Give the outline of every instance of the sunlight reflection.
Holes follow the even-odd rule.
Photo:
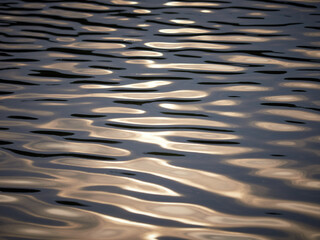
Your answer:
[[[139,83],[128,84],[124,85],[111,86],[92,84],[85,84],[80,86],[80,88],[89,89],[103,89],[118,88],[122,88],[141,89],[149,89],[167,85],[172,84],[172,82],[168,81],[158,81],[154,80],[152,81],[146,81]]]
[[[159,52],[151,51],[123,51],[125,52],[120,52],[121,55],[131,57],[156,57],[163,56],[163,54]]]
[[[119,186],[125,186],[121,180],[144,185],[148,188],[146,183],[125,177],[93,173],[87,171],[80,171],[38,167],[33,165],[31,160],[13,158],[13,161],[25,164],[24,169],[30,172],[43,172],[55,178],[52,182],[59,183],[51,186],[59,188],[58,197],[72,199],[82,202],[99,203],[119,207],[133,214],[140,214],[150,217],[176,221],[200,226],[221,227],[262,227],[279,229],[303,233],[309,236],[315,232],[307,228],[301,228],[295,223],[288,220],[270,217],[257,217],[230,215],[200,205],[175,202],[162,202],[146,200],[126,195],[96,190],[87,190],[86,186],[119,184]],[[59,158],[51,161],[56,164],[90,168],[105,169],[123,171],[135,171],[154,175],[225,196],[237,199],[257,207],[271,206],[277,208],[300,212],[305,212],[316,215],[317,205],[308,204],[283,200],[262,198],[250,194],[251,189],[249,185],[222,175],[195,169],[173,166],[165,160],[156,158],[140,158],[127,161],[110,162],[75,158]],[[86,210],[61,206],[57,206],[43,202],[30,196],[19,195],[19,201],[23,201],[24,205],[23,213],[37,217],[43,217],[64,222],[66,227],[62,227],[74,234],[83,231],[90,235],[92,231],[96,234],[103,236],[111,232],[100,231],[102,226],[108,225],[111,229],[116,222],[120,228],[127,224],[132,225],[137,232],[142,233],[140,227],[147,228],[157,228],[157,233],[162,232],[155,226],[113,217]],[[30,231],[30,235],[39,234],[46,237],[47,232],[37,231],[37,229],[42,229],[41,224],[35,228],[36,232]],[[50,232],[56,228],[62,228],[46,225],[46,229]],[[24,229],[28,229],[28,223],[24,223]],[[8,161],[8,167],[12,166],[12,161]],[[19,186],[19,182],[14,182],[15,186]],[[90,221],[92,228],[87,228]],[[27,232],[21,229],[24,235]],[[19,231],[13,232],[19,235]],[[63,231],[63,235],[69,232]],[[60,184],[64,185],[62,189]]]
[[[82,26],[83,29],[93,32],[107,32],[116,31],[116,29],[107,27],[95,26]]]
[[[238,31],[253,33],[266,34],[272,34],[278,33],[282,32],[279,30],[263,29],[259,29],[249,28],[247,29],[238,29]]]
[[[64,45],[64,47],[72,48],[87,49],[95,49],[93,50],[100,49],[114,49],[125,48],[126,46],[125,44],[113,43],[94,42],[93,42],[74,42],[76,43],[67,44],[69,45]]]
[[[208,93],[202,91],[192,90],[179,90],[175,91],[168,92],[150,93],[100,93],[78,94],[47,94],[33,93],[21,94],[11,95],[0,97],[0,99],[16,99],[49,98],[73,99],[84,98],[112,98],[125,99],[148,100],[152,100],[172,97],[180,99],[188,99],[199,98],[204,97],[208,95]]]
[[[163,5],[170,6],[194,6],[192,7],[197,6],[217,6],[221,5],[217,3],[201,2],[186,2],[170,1],[172,2],[167,2]]]
[[[283,116],[298,119],[310,121],[315,121],[319,122],[320,120],[320,114],[318,114],[301,110],[297,110],[281,109],[270,109],[266,110],[260,111],[261,113],[268,114]]]
[[[304,101],[308,100],[308,98],[304,96],[300,95],[277,95],[279,96],[274,96],[262,97],[259,99],[268,101],[285,102],[291,102],[300,101]]]
[[[80,12],[70,11],[66,10],[54,9],[50,9],[46,10],[42,10],[41,13],[48,15],[53,15],[66,17],[71,18],[89,18],[93,16],[92,14]]]
[[[227,127],[235,127],[231,125],[221,122],[209,120],[200,119],[192,118],[179,118],[159,117],[136,117],[134,118],[125,118],[109,119],[109,122],[110,121],[133,124],[148,125],[181,125],[185,125],[204,126]]]
[[[103,69],[95,68],[88,68],[80,67],[80,63],[72,62],[62,62],[58,63],[54,63],[49,65],[42,66],[45,68],[53,69],[58,70],[64,70],[69,71],[73,73],[87,74],[92,75],[102,75],[111,74],[112,72],[113,71]],[[79,67],[77,67],[78,65]]]
[[[256,127],[267,130],[272,131],[286,132],[290,132],[303,131],[310,130],[310,128],[306,127],[297,126],[288,124],[280,123],[269,122],[265,122],[259,121],[261,122],[252,122],[251,124]]]
[[[208,71],[227,72],[235,72],[244,71],[245,69],[246,68],[236,66],[217,64],[202,64],[182,63],[172,63],[164,64],[156,63],[154,64],[147,64],[147,67],[151,68],[170,69],[188,70],[199,71]]]
[[[245,158],[243,159],[232,159],[225,161],[229,164],[235,165],[237,166],[255,169],[252,174],[263,177],[285,180],[289,181],[291,185],[294,185],[295,187],[299,187],[311,189],[320,189],[320,182],[315,179],[306,178],[306,174],[302,170],[296,169],[285,168],[284,166],[294,162],[293,160],[283,160],[263,158]]]
[[[102,107],[100,108],[96,108],[92,109],[92,112],[99,113],[114,113],[131,114],[144,114],[146,111],[138,109],[133,108],[117,107]]]
[[[177,19],[173,19],[169,21],[179,24],[192,24],[196,22],[191,20]]]
[[[223,36],[205,35],[201,35],[197,36],[187,37],[185,39],[195,40],[206,41],[220,41],[224,42],[228,41],[233,42],[265,42],[270,41],[270,39],[265,37],[256,37],[239,35],[229,36]]]
[[[62,141],[61,142],[57,141],[43,141],[43,140],[40,142],[34,142],[26,144],[23,146],[27,149],[37,151],[48,152],[46,151],[53,152],[71,152],[91,154],[96,154],[104,156],[125,156],[130,155],[130,151],[124,149],[106,146],[105,145],[85,143],[78,143]]]
[[[159,32],[169,34],[178,34],[189,33],[193,34],[202,33],[208,33],[211,31],[207,30],[194,28],[178,28],[174,29],[160,29]]]
[[[272,58],[264,57],[244,56],[239,55],[235,55],[233,56],[227,56],[222,58],[226,60],[226,61],[243,63],[258,64],[271,64],[278,65],[282,67],[292,68],[307,67],[320,67],[320,64],[312,63],[294,62],[290,62],[281,60],[277,60]]]
[[[222,44],[202,43],[201,44],[193,42],[177,42],[179,43],[171,42],[148,42],[144,44],[149,47],[163,49],[181,49],[185,48],[200,49],[227,49],[231,48],[230,46],[222,45]]]
[[[105,6],[99,4],[99,5],[87,3],[73,2],[75,3],[71,2],[67,2],[69,3],[61,3],[60,5],[64,7],[67,7],[79,9],[98,10],[108,10],[109,8]]]
[[[320,90],[320,84],[305,82],[296,81],[294,82],[289,82],[281,83],[280,86],[289,87],[301,88],[314,89]]]
[[[145,14],[151,13],[151,11],[146,9],[134,9],[133,11],[134,13]]]
[[[26,113],[35,115],[40,116],[53,116],[54,114],[54,112],[41,110],[33,110],[27,109],[11,108],[3,106],[0,105],[0,111],[15,112],[23,113],[26,114]]]

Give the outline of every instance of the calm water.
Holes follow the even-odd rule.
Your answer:
[[[222,0],[216,1],[112,0],[65,1],[53,0],[1,0],[0,5],[0,94],[1,124],[0,213],[0,239],[11,240],[15,239],[162,240],[208,240],[319,239],[320,199],[319,131],[320,113],[320,63],[319,0]]]

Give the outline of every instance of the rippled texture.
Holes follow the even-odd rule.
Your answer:
[[[0,5],[0,108],[1,112],[0,234],[0,239],[64,239],[117,240],[127,239],[166,240],[187,239],[196,240],[219,239],[255,240],[282,239],[320,239],[319,222],[320,217],[319,190],[320,121],[319,76],[320,63],[319,18],[320,0],[279,0],[167,1],[92,0],[88,1],[36,0],[1,0]]]

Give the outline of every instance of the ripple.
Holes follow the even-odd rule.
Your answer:
[[[152,68],[154,68],[159,69],[157,68],[164,69],[162,68],[169,69],[187,70],[200,71],[211,71],[216,72],[214,71],[221,72],[238,72],[243,71],[246,69],[245,68],[227,65],[217,64],[200,64],[182,63],[171,63],[167,64],[147,64],[147,67]]]
[[[77,42],[69,44],[63,46],[69,48],[87,49],[114,49],[125,48],[126,46],[125,44],[111,43],[92,42],[91,42]]]
[[[113,147],[103,146],[96,144],[87,144],[89,143],[84,144],[80,143],[64,142],[56,142],[58,141],[46,142],[42,141],[40,142],[36,142],[24,145],[25,148],[35,151],[66,152],[85,153],[89,154],[93,152],[94,154],[112,156],[125,156],[130,155],[130,151]]]
[[[279,123],[267,122],[254,122],[253,125],[259,128],[271,131],[288,132],[303,131],[310,130],[309,128],[305,127],[300,127],[293,125]]]
[[[318,0],[268,1],[168,1],[95,0],[89,1],[2,1],[0,5],[0,63],[0,109],[2,113],[0,121],[0,165],[1,239],[76,239],[242,239],[258,240],[277,239],[315,239],[319,237],[318,222],[320,209],[317,192],[320,188],[319,175],[319,101],[318,97],[319,81]]]
[[[189,7],[196,6],[217,6],[221,5],[216,3],[202,2],[185,2],[171,1],[173,2],[169,2],[165,3],[165,5],[170,6],[188,6],[186,7],[191,6]]]
[[[109,8],[105,6],[99,5],[101,4],[97,5],[88,3],[75,3],[69,2],[71,3],[61,3],[60,5],[64,7],[67,7],[77,9],[95,10],[108,10]]]
[[[275,109],[268,109],[270,110],[266,110],[262,111],[262,113],[276,115],[289,117],[297,119],[305,120],[310,121],[320,121],[320,115],[318,114],[300,110],[291,110],[281,109],[283,110]]]
[[[149,42],[144,44],[146,45],[146,46],[154,48],[165,49],[183,49],[187,48],[196,49],[228,49],[231,47],[229,46],[228,46],[220,44],[216,44],[204,43],[200,44],[193,42],[181,42],[177,43],[171,42]]]
[[[199,35],[201,36],[196,36],[188,37],[185,39],[192,40],[203,41],[207,41],[218,42],[216,41],[223,42],[264,42],[270,41],[270,39],[263,37],[257,37],[237,35],[233,36],[223,36],[205,35]]]
[[[146,118],[128,118],[114,119],[110,119],[110,121],[114,121],[117,122],[134,124],[149,125],[181,125],[182,122],[184,126],[185,125],[206,126],[225,127],[232,127],[229,125],[221,122],[205,120],[188,118],[175,118],[155,117],[148,117]]]
[[[211,31],[207,30],[194,28],[178,28],[176,29],[160,29],[159,32],[167,34],[179,34],[190,33],[192,34],[207,33]]]

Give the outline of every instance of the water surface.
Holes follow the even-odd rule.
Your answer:
[[[172,240],[241,239],[245,240],[290,239],[320,239],[319,225],[320,211],[319,199],[320,179],[319,155],[320,87],[319,73],[320,65],[319,0],[266,1],[262,0],[176,1],[148,1],[102,0],[72,1],[2,0],[0,4],[0,108],[1,112],[0,189],[0,239],[121,239]]]

